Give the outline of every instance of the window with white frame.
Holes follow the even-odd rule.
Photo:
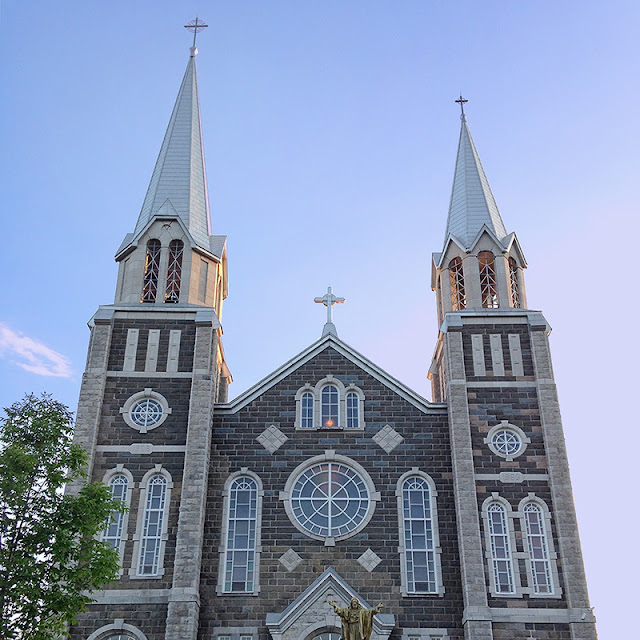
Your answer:
[[[124,469],[122,465],[118,465],[115,469],[106,474],[104,480],[108,487],[112,498],[121,501],[126,509],[121,511],[117,510],[113,512],[111,518],[102,534],[101,539],[109,544],[118,552],[121,562],[123,557],[124,543],[127,539],[126,532],[128,517],[128,509],[130,502],[133,485],[133,479],[130,473]]]
[[[397,490],[400,536],[401,567],[403,595],[423,595],[444,593],[440,566],[435,483],[428,475],[415,468],[400,477]]]
[[[513,550],[515,546],[512,525],[510,519],[510,512],[505,501],[494,496],[486,501],[483,509],[484,513],[485,533],[490,576],[491,590],[494,595],[517,595],[519,584],[517,580],[517,575],[514,571]]]
[[[224,515],[223,542],[220,568],[219,593],[236,594],[258,594],[260,521],[261,517],[262,486],[259,478],[245,468],[228,478],[224,494],[225,501],[223,511]]]
[[[116,622],[103,626],[96,630],[87,637],[87,640],[146,640],[146,636],[138,628],[126,623],[122,619],[114,621]]]
[[[296,428],[302,430],[317,429],[363,430],[364,426],[364,395],[361,389],[353,384],[346,386],[338,379],[330,375],[313,385],[307,384],[296,393]]]
[[[168,405],[166,398],[149,387],[133,395],[128,399],[120,409],[120,412],[126,424],[132,428],[144,433],[160,426],[173,411]]]

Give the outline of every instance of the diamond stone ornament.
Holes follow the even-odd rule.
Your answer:
[[[277,426],[272,424],[259,435],[256,439],[266,450],[273,454],[276,451],[289,439]]]
[[[300,563],[302,559],[298,553],[291,548],[279,558],[279,561],[284,567],[289,573],[296,568]]]
[[[389,425],[386,425],[371,438],[387,453],[389,453],[395,449],[399,444],[403,442],[404,438],[394,429]]]
[[[358,562],[369,572],[373,571],[378,565],[382,560],[370,547],[358,558]]]

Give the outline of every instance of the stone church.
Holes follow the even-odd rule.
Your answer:
[[[596,640],[595,624],[588,597],[548,339],[550,327],[541,312],[528,309],[524,281],[525,258],[516,233],[506,231],[463,113],[444,243],[432,257],[432,282],[438,309],[434,356],[429,368],[434,400],[429,402],[339,339],[329,316],[321,338],[296,355],[283,353],[284,365],[232,400],[227,397],[231,375],[222,344],[222,307],[228,292],[226,238],[211,231],[200,118],[194,44],[139,217],[114,255],[119,267],[114,304],[100,306],[90,322],[90,339],[77,416],[76,438],[90,453],[90,478],[104,481],[129,510],[115,515],[102,535],[121,555],[120,577],[105,589],[71,629],[73,640],[339,640],[340,622],[329,601],[343,607],[356,597],[366,609],[385,604],[373,621],[372,640]],[[336,300],[330,290],[323,300],[329,311]]]

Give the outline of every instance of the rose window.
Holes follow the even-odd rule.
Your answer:
[[[130,410],[129,415],[131,421],[136,425],[147,429],[160,421],[163,415],[163,407],[158,401],[152,398],[146,398],[136,402]]]
[[[513,431],[506,429],[502,429],[493,434],[491,442],[497,453],[504,456],[514,456],[518,454],[522,446],[522,441],[518,435]]]

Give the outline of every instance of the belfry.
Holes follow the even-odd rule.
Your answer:
[[[90,321],[90,342],[77,413],[76,439],[90,454],[90,478],[104,481],[128,509],[113,516],[102,537],[120,553],[121,576],[104,590],[70,630],[73,640],[338,640],[351,615],[360,617],[350,633],[370,634],[373,640],[596,640],[595,622],[589,603],[549,347],[550,326],[540,311],[528,309],[523,275],[527,265],[516,234],[506,230],[470,132],[461,96],[462,120],[444,243],[432,262],[432,287],[437,297],[436,348],[429,370],[434,401],[425,399],[339,339],[331,314],[332,305],[345,301],[329,290],[314,300],[327,306],[327,320],[320,338],[297,355],[282,353],[283,365],[229,401],[228,388],[232,380],[222,345],[222,306],[228,292],[226,237],[212,233],[197,84],[195,35],[207,25],[197,19],[189,24],[195,39],[140,213],[116,253],[118,273],[114,303],[100,306]]]

